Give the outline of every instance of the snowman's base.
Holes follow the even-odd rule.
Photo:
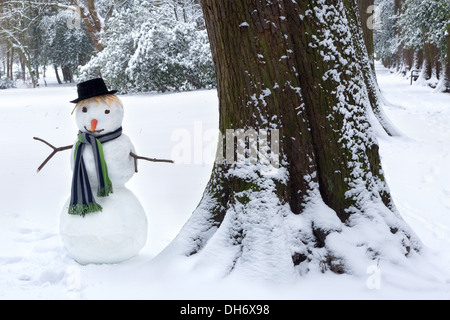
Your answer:
[[[129,190],[125,188],[116,189],[110,196],[103,198],[96,198],[96,201],[103,207],[102,211],[81,216],[68,214],[68,200],[62,211],[60,222],[60,233],[65,247],[71,257],[79,263],[84,265],[89,264],[107,264],[118,263],[128,259],[138,254],[141,249],[145,246],[147,238],[147,220],[145,212],[136,196]]]

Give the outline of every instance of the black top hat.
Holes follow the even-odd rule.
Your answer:
[[[77,86],[78,98],[69,102],[73,103],[77,103],[83,100],[91,98],[97,96],[108,94],[113,94],[117,92],[117,90],[108,91],[107,87],[102,78],[96,78],[94,79],[79,83]]]

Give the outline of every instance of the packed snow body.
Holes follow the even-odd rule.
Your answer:
[[[123,134],[116,139],[102,143],[103,152],[108,171],[109,177],[113,185],[113,193],[106,197],[99,197],[93,192],[96,202],[101,205],[103,211],[86,214],[85,216],[68,214],[69,199],[63,207],[60,218],[60,233],[66,249],[75,260],[81,264],[100,263],[117,263],[128,259],[136,255],[146,245],[147,235],[147,218],[144,210],[137,197],[125,187],[125,183],[134,175],[134,162],[129,153],[135,151],[134,147],[127,135]],[[76,122],[80,131],[97,136],[109,133],[121,127],[124,113],[122,105],[117,101],[113,101],[109,105],[99,98],[97,101],[93,100],[76,108]],[[96,190],[98,186],[98,181],[93,151],[91,145],[86,145],[83,151],[83,157],[87,173],[92,190]],[[72,170],[74,166],[75,147],[73,147],[71,156]]]
[[[65,248],[74,259],[81,264],[88,264],[117,263],[128,259],[139,253],[146,243],[147,237],[147,219],[144,210],[137,197],[127,188],[115,188],[114,194],[106,198],[96,198],[96,200],[103,208],[101,212],[91,213],[83,217],[79,215],[71,215],[67,213],[68,201],[61,212],[60,227],[60,232]]]

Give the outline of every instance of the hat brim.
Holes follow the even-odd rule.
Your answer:
[[[89,99],[94,97],[109,94],[114,94],[118,92],[118,90],[111,90],[106,92],[95,94],[88,96],[86,96],[82,98],[80,98],[70,101],[70,103],[77,103],[83,100]]]

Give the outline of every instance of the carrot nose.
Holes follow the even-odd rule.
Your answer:
[[[91,132],[94,132],[97,126],[98,122],[98,120],[94,119],[92,119],[91,122]]]

